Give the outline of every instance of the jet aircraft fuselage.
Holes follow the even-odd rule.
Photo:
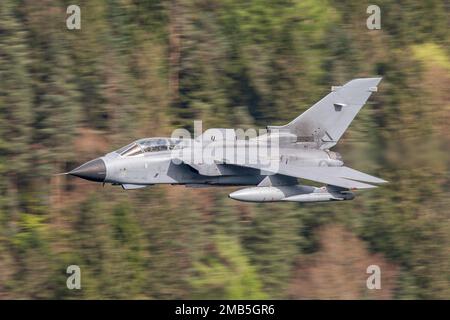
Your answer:
[[[330,150],[338,141],[371,94],[376,91],[380,78],[354,79],[341,87],[333,87],[332,92],[291,122],[283,126],[268,126],[265,134],[252,137],[238,137],[234,129],[209,129],[200,136],[193,139],[180,137],[166,138],[149,138],[141,139],[82,165],[67,174],[93,181],[121,186],[125,189],[137,189],[156,184],[180,184],[192,187],[227,186],[254,186],[231,193],[230,197],[237,200],[258,202],[279,201],[313,202],[337,200],[352,200],[354,196],[351,190],[373,188],[372,183],[382,183],[386,181],[344,166],[341,155]],[[298,178],[326,184],[322,187],[299,185]]]

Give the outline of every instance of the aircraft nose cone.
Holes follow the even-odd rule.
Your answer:
[[[105,163],[102,159],[98,158],[87,162],[71,171],[68,174],[82,178],[87,180],[99,182],[104,182],[106,175],[106,167]]]

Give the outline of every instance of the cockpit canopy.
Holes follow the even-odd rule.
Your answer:
[[[133,156],[145,153],[172,150],[180,147],[181,139],[153,138],[144,138],[146,139],[141,139],[121,148],[115,152],[120,154],[121,156],[126,157]]]

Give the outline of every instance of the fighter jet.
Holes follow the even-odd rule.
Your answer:
[[[273,202],[277,201],[314,202],[353,200],[354,196],[353,190],[373,188],[387,181],[358,171],[345,166],[341,154],[329,150],[337,143],[372,93],[376,91],[381,78],[360,78],[352,80],[341,86],[333,86],[330,93],[289,123],[282,126],[268,126],[265,133],[250,137],[242,137],[237,134],[237,130],[220,128],[209,129],[199,136],[191,138],[173,136],[169,138],[158,137],[141,139],[82,165],[66,174],[105,184],[120,185],[126,190],[143,188],[152,185],[161,184],[184,185],[188,187],[233,186],[247,186],[232,193],[228,197],[237,200],[251,202]],[[301,184],[298,181],[307,180],[324,185],[316,186]]]

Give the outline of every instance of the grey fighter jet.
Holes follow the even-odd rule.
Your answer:
[[[283,126],[268,126],[265,133],[251,137],[241,136],[233,129],[210,129],[193,139],[175,135],[170,138],[149,138],[141,139],[82,165],[66,174],[89,180],[121,186],[125,189],[136,189],[157,184],[175,184],[191,187],[229,186],[246,186],[246,188],[230,193],[229,198],[243,201],[256,202],[290,201],[297,202],[315,202],[349,200],[354,198],[353,190],[373,188],[377,185],[386,181],[344,166],[341,154],[329,150],[338,142],[351,122],[373,92],[377,92],[377,86],[382,78],[360,78],[351,81],[342,86],[332,86],[331,92],[294,120]],[[321,187],[299,184],[299,179],[308,180],[325,185]]]

